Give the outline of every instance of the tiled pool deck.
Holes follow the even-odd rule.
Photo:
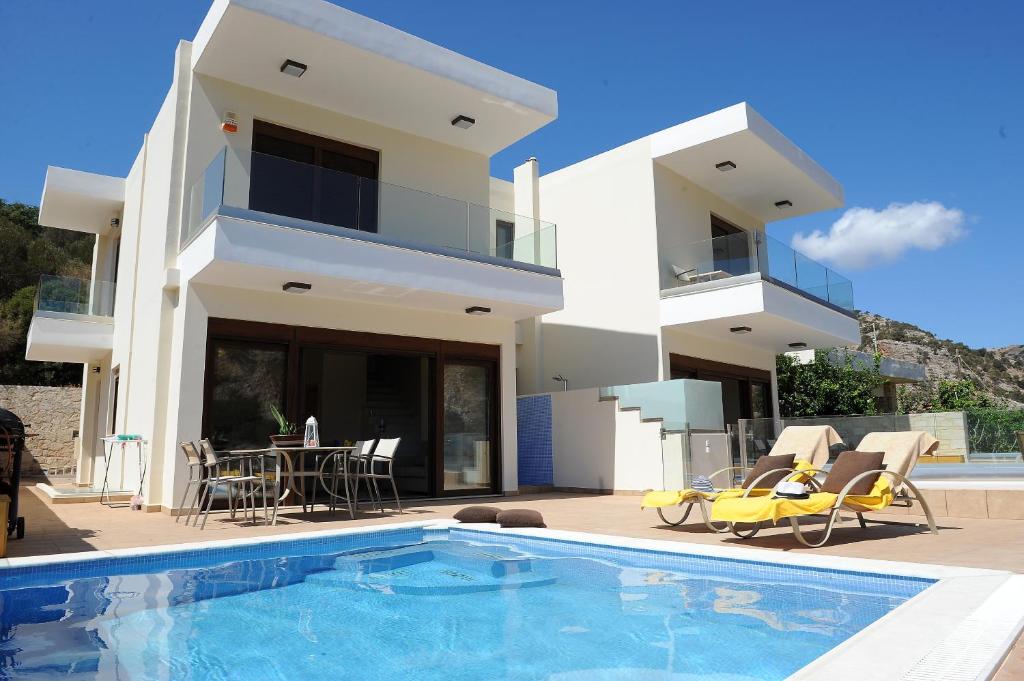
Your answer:
[[[339,512],[335,517],[324,511],[304,515],[297,509],[285,511],[276,528],[230,520],[225,513],[211,515],[205,531],[187,527],[165,514],[133,512],[125,508],[109,508],[93,503],[50,506],[26,487],[22,495],[22,515],[26,516],[27,534],[24,540],[8,542],[8,557],[14,557],[248,537],[451,517],[461,506],[487,502],[504,508],[521,507],[540,510],[550,528],[642,538],[731,546],[748,545],[764,549],[968,567],[996,569],[1024,573],[1024,521],[964,518],[938,518],[939,533],[936,537],[907,524],[915,516],[874,514],[868,529],[862,530],[853,522],[840,527],[829,546],[818,549],[804,549],[795,542],[787,525],[768,529],[742,543],[730,535],[710,534],[699,521],[676,528],[664,528],[654,512],[639,511],[639,497],[560,494],[529,495],[502,498],[411,503],[403,515],[364,512],[354,521]],[[1024,678],[1024,648],[1019,642],[995,678],[999,681]]]

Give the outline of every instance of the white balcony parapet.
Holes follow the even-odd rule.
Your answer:
[[[113,307],[115,286],[112,282],[94,281],[49,275],[42,275],[37,292],[35,309],[28,333],[26,347],[26,359],[39,361],[91,363],[101,359],[111,352],[113,344]]]

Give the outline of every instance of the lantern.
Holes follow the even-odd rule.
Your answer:
[[[305,423],[305,428],[304,441],[306,447],[319,447],[318,421],[312,416],[310,416]]]

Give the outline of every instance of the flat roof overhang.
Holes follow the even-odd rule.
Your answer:
[[[44,226],[104,235],[110,231],[112,219],[120,216],[124,203],[125,179],[53,166],[48,166],[38,217],[39,224]]]
[[[36,311],[31,321],[26,341],[26,359],[34,361],[83,363],[94,363],[101,360],[112,352],[113,324],[112,317],[107,317]]]
[[[215,77],[487,155],[492,155],[557,118],[557,94],[552,90],[474,60],[364,16],[320,0],[216,0],[194,39],[192,66],[195,73]],[[301,78],[283,74],[280,69],[286,58],[308,66]],[[459,114],[476,120],[468,130],[451,125]]]
[[[239,211],[251,218],[217,215],[178,256],[179,281],[244,289],[286,296],[281,290],[286,281],[312,284],[307,296],[437,310],[443,312],[464,314],[467,308],[478,306],[491,308],[488,317],[521,320],[563,308],[562,279],[558,270],[529,266],[518,267],[498,265],[493,259],[390,244],[375,234],[340,236],[353,230],[338,229],[338,235],[253,220],[262,213]]]
[[[746,103],[741,103],[656,133],[650,137],[652,159],[728,201],[762,222],[769,222],[841,207],[844,201],[842,186],[819,165]],[[734,168],[723,171],[715,166],[728,162],[734,164]],[[792,205],[779,208],[775,203],[788,200]]]
[[[859,323],[855,316],[809,298],[752,274],[734,277],[725,285],[685,292],[676,289],[660,299],[662,328],[677,327],[690,333],[718,340],[726,340],[779,354],[792,350],[790,343],[806,343],[808,348],[826,348],[856,346],[860,341]],[[731,329],[748,327],[750,332],[736,333]]]

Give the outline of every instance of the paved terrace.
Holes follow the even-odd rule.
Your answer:
[[[185,526],[166,514],[134,512],[125,507],[109,508],[96,503],[49,505],[31,488],[24,488],[21,497],[21,514],[26,517],[26,539],[8,542],[8,557],[39,555],[244,537],[451,517],[460,507],[487,502],[502,508],[522,507],[540,510],[550,528],[704,544],[745,545],[765,549],[1005,570],[1024,574],[1024,520],[937,518],[940,533],[935,537],[909,523],[925,518],[905,514],[868,514],[869,529],[860,529],[854,520],[834,531],[831,543],[819,549],[803,548],[792,537],[788,525],[765,529],[754,538],[741,542],[732,536],[710,533],[699,520],[676,528],[664,527],[654,511],[640,512],[638,496],[579,495],[558,493],[487,499],[410,502],[404,514],[363,511],[354,521],[341,511],[333,516],[325,510],[303,515],[300,509],[283,509],[278,526],[268,527],[239,519],[231,521],[225,512],[211,514],[205,530]],[[1024,646],[1019,642],[996,677],[996,681],[1024,680]],[[689,518],[700,517],[696,509]]]

